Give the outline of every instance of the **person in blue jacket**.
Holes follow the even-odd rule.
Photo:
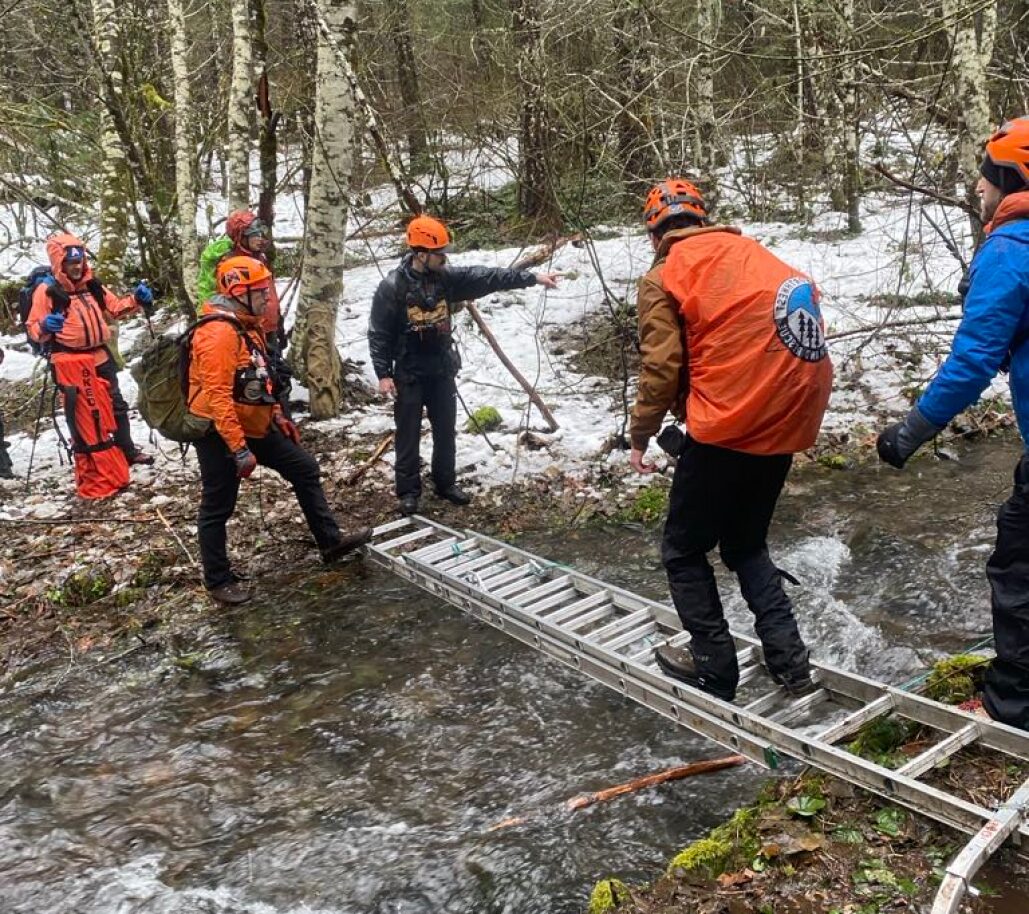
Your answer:
[[[881,432],[876,445],[880,459],[900,469],[919,447],[943,429],[953,417],[975,402],[998,372],[1008,368],[1013,403],[1023,443],[1029,445],[1029,301],[1029,117],[1021,117],[1005,123],[988,141],[978,184],[985,238],[970,264],[962,320],[956,332],[950,354],[907,418]],[[1029,731],[1029,453],[1024,451],[1014,471],[1014,491],[998,511],[996,548],[987,563],[996,653],[986,675],[982,705],[992,719]]]

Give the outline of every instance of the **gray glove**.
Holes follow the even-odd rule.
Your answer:
[[[890,426],[881,433],[877,440],[877,451],[881,460],[901,470],[907,461],[921,445],[942,431],[942,427],[934,425],[915,406],[903,421]]]

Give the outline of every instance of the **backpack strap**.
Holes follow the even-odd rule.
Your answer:
[[[225,322],[231,324],[251,354],[258,348],[253,343],[242,324],[236,317],[226,313],[203,315],[183,332],[176,341],[181,350],[183,356],[180,360],[180,387],[188,408],[192,402],[189,397],[189,367],[192,343],[195,333],[202,325],[217,321]]]

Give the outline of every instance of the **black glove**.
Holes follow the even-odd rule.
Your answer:
[[[907,461],[918,449],[921,445],[942,431],[942,427],[930,423],[915,406],[903,421],[890,426],[881,433],[877,440],[877,451],[881,460],[899,469],[903,468]]]

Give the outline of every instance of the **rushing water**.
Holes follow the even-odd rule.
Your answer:
[[[572,813],[561,810],[568,797],[722,751],[374,568],[356,563],[315,577],[298,573],[278,592],[240,611],[213,615],[174,661],[145,655],[100,668],[42,670],[0,698],[0,913],[219,914],[490,912],[580,913],[597,877],[650,880],[670,855],[751,798],[768,773],[749,765]],[[804,582],[794,594],[799,617],[817,658],[893,682],[904,682],[939,652],[965,647],[989,632],[989,615],[983,567],[992,539],[993,514],[1006,489],[1018,446],[993,443],[965,450],[959,463],[927,463],[903,475],[873,467],[840,474],[816,469],[794,474],[773,533],[776,559]],[[655,531],[614,527],[527,536],[519,545],[643,593],[665,596]],[[726,601],[734,626],[747,627],[747,612],[736,596]],[[489,830],[510,816],[528,816],[524,825]],[[1028,910],[1016,901],[998,902],[997,911]]]

